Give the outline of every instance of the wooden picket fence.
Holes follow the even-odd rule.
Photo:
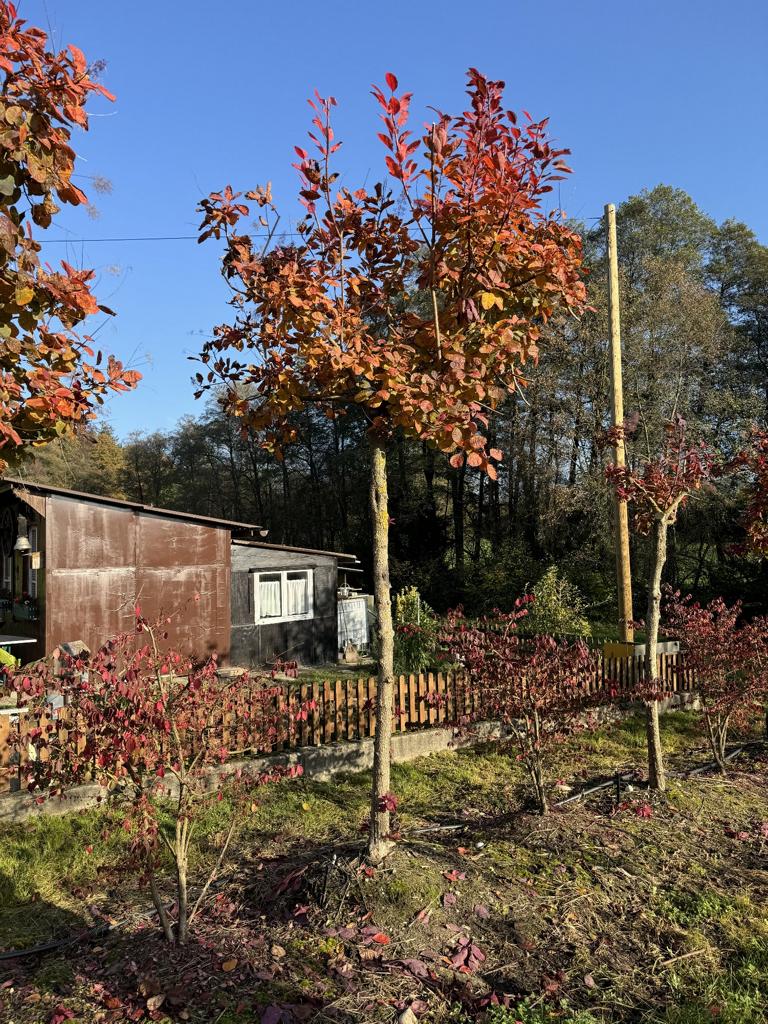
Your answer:
[[[376,678],[369,677],[299,683],[290,681],[269,683],[275,694],[273,711],[287,723],[278,742],[268,747],[255,748],[250,744],[247,723],[252,718],[249,694],[245,689],[239,703],[219,716],[211,731],[211,741],[224,747],[255,755],[334,743],[360,741],[374,736],[376,724],[375,706]],[[398,676],[395,685],[395,711],[393,731],[402,732],[436,727],[468,717],[477,719],[481,711],[481,692],[464,673],[429,672]],[[47,721],[7,709],[0,713],[0,793],[17,791],[21,786],[25,766],[33,750],[30,744],[30,729],[47,725]],[[642,656],[620,659],[601,657],[587,691],[592,695],[604,692],[608,698],[629,694],[642,675]],[[692,690],[691,674],[685,670],[678,654],[661,654],[659,658],[659,677],[670,692],[683,692]],[[55,721],[60,741],[66,743],[70,712],[66,706],[51,711],[50,721]],[[298,708],[306,708],[306,718],[295,715]]]

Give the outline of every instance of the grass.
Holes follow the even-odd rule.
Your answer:
[[[0,991],[0,1021],[5,999],[17,1024],[36,1024],[62,1001],[86,1021],[110,1020],[93,984],[107,989],[133,1012],[147,1003],[141,988],[149,972],[165,988],[186,977],[181,1007],[163,1006],[171,1021],[257,1023],[267,1005],[333,1007],[329,1021],[395,1020],[395,1008],[417,998],[424,1024],[514,1024],[759,1024],[768,1020],[768,872],[761,823],[768,820],[768,762],[744,757],[729,776],[675,777],[675,769],[707,758],[694,716],[673,713],[663,717],[663,741],[673,775],[667,800],[652,800],[652,817],[635,813],[649,798],[640,790],[628,793],[617,811],[608,790],[543,819],[525,812],[526,778],[511,753],[491,747],[431,755],[392,769],[402,840],[385,868],[370,874],[358,868],[350,850],[368,813],[369,779],[365,774],[338,776],[331,782],[298,781],[266,788],[239,828],[231,864],[189,951],[166,952],[147,928],[123,927],[96,946],[22,963],[13,968],[14,986]],[[98,921],[94,906],[117,918],[147,906],[146,893],[126,883],[117,868],[128,843],[119,815],[104,810],[35,820],[3,831],[0,847],[0,947],[14,949]],[[558,750],[551,776],[569,784],[644,764],[643,720],[635,718],[573,740]],[[225,798],[200,819],[194,873],[199,879],[216,858],[232,810]],[[464,976],[447,969],[460,935],[469,934],[487,959]],[[372,922],[390,941],[379,949],[363,943],[361,930]],[[406,962],[426,963],[432,974],[429,983],[402,968]],[[221,962],[235,960],[234,974],[222,973]]]

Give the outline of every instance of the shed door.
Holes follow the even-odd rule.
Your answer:
[[[359,649],[366,647],[369,643],[367,605],[365,598],[352,598],[338,601],[338,625],[339,647],[343,651],[348,642],[352,643]]]

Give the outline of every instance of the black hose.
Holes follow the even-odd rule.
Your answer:
[[[111,931],[114,926],[110,924],[102,924],[77,935],[65,937],[59,940],[53,940],[27,949],[0,951],[0,961],[12,960],[41,954],[101,937]]]

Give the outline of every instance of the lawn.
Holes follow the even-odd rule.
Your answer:
[[[540,818],[526,810],[527,787],[513,755],[493,747],[434,755],[395,768],[401,840],[385,868],[373,871],[359,859],[361,825],[367,813],[368,776],[344,776],[330,783],[292,782],[269,789],[239,831],[234,852],[184,950],[164,948],[148,915],[149,896],[119,871],[127,840],[118,814],[98,810],[5,829],[0,850],[0,948],[27,947],[103,925],[112,926],[50,953],[0,962],[0,1021],[19,1024],[145,1020],[225,1024],[312,1020],[344,1022],[394,1021],[410,1007],[416,1020],[431,1024],[485,1021],[489,1024],[594,1024],[611,1022],[757,1024],[768,1018],[768,755],[762,746],[745,751],[726,778],[706,772],[685,778],[686,770],[707,760],[694,715],[675,712],[662,719],[672,778],[666,800],[650,800],[640,785],[622,793],[618,807],[610,788]],[[585,781],[644,764],[643,722],[630,719],[599,733],[577,737],[559,750],[553,777],[562,799]],[[202,822],[196,878],[216,859],[227,819],[226,800]]]

